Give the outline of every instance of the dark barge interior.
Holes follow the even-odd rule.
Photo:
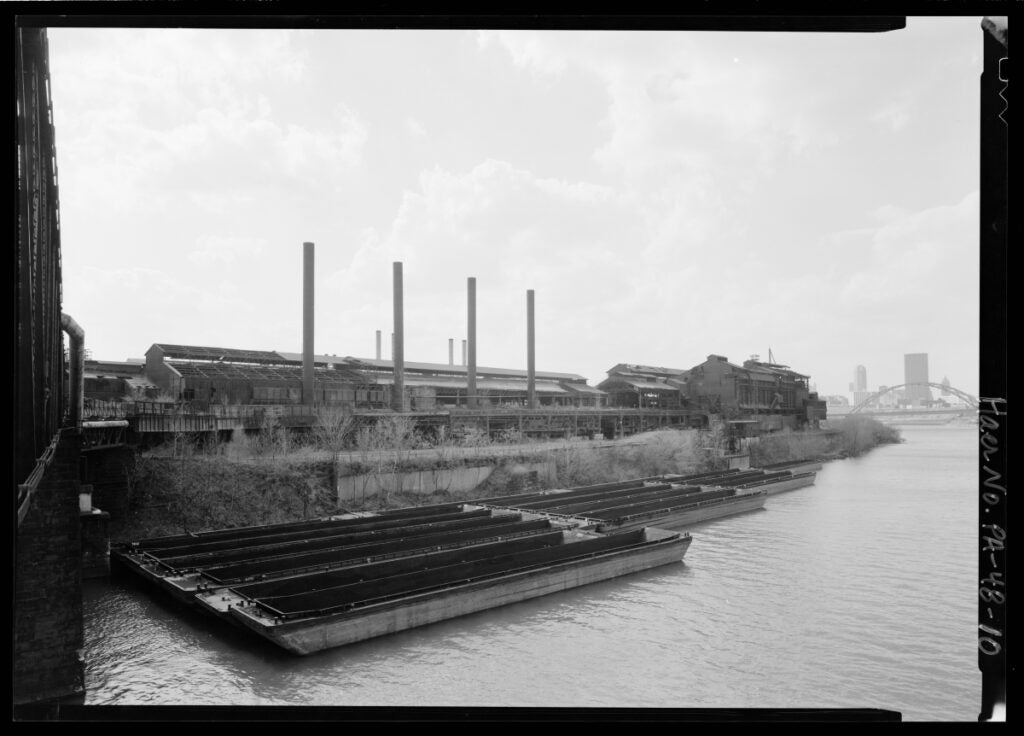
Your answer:
[[[688,475],[673,475],[655,476],[628,481],[582,486],[564,490],[527,493],[488,499],[480,502],[489,506],[530,512],[583,518],[607,524],[614,524],[651,514],[681,512],[688,508],[698,508],[714,502],[726,503],[745,489],[754,489],[798,477],[788,471],[766,472],[760,469],[734,470]]]
[[[427,553],[415,557],[364,565],[354,568],[308,575],[303,577],[233,586],[231,592],[272,615],[284,619],[320,616],[488,579],[499,579],[512,574],[590,558],[603,553],[640,547],[651,543],[642,530],[619,535],[599,536],[568,540],[560,529],[552,529],[517,539],[504,540],[445,552]]]

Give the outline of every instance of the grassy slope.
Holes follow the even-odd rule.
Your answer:
[[[517,459],[506,460],[483,485],[469,493],[420,495],[391,493],[348,508],[339,507],[335,496],[331,455],[321,447],[291,447],[281,435],[233,443],[205,452],[176,442],[173,450],[140,455],[135,471],[129,513],[125,519],[112,520],[112,540],[118,541],[220,528],[277,523],[371,508],[389,508],[481,498],[515,492],[512,482]],[[545,456],[555,464],[556,488],[670,473],[700,472],[722,461],[701,448],[720,444],[722,438],[691,430],[662,430],[637,436],[613,448],[595,451],[582,442],[552,450]],[[843,421],[839,433],[782,432],[750,444],[751,464],[755,466],[790,460],[858,455],[881,443],[899,441],[898,432],[870,419],[851,417]],[[408,443],[408,438],[391,437],[367,446],[364,470],[380,472],[452,465],[451,456],[439,447],[435,457],[410,461],[394,449]]]

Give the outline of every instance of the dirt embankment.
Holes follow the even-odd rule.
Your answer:
[[[516,457],[505,457],[486,481],[473,490],[462,493],[380,493],[361,502],[338,503],[335,474],[339,470],[331,453],[291,451],[245,457],[221,451],[205,452],[191,450],[172,456],[151,453],[138,456],[131,481],[131,496],[125,518],[111,520],[112,542],[230,527],[253,526],[315,518],[346,512],[481,499],[537,487],[537,479],[519,472]],[[723,461],[715,450],[723,438],[694,430],[664,430],[631,437],[630,441],[603,448],[584,441],[552,444],[541,456],[554,467],[553,479],[539,487],[568,487],[669,473],[691,473],[722,467]],[[852,421],[835,433],[785,432],[748,443],[752,466],[802,459],[824,459],[860,454],[883,442],[899,441],[898,433],[872,420]],[[340,471],[385,474],[408,469],[426,469],[434,462],[449,465],[457,460],[439,449],[434,460],[425,455],[415,458],[391,450]],[[536,451],[522,457],[537,460]]]

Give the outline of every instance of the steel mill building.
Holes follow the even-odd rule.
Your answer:
[[[703,363],[684,369],[621,363],[608,370],[608,377],[595,387],[588,385],[586,378],[574,373],[534,371],[534,388],[538,410],[640,410],[717,415],[754,433],[813,425],[826,416],[825,402],[809,389],[809,377],[781,364],[748,360],[739,366],[718,355],[710,355]],[[131,385],[146,386],[148,397],[157,386],[164,399],[203,405],[297,405],[303,403],[303,362],[301,353],[155,343],[147,350],[145,365],[117,364],[122,375],[132,374]],[[379,411],[395,407],[395,360],[317,354],[313,358],[314,405],[339,406],[351,411]],[[403,361],[402,385],[407,412],[427,412],[472,407],[467,365]],[[477,366],[475,371],[476,409],[497,411],[528,409],[529,373],[523,370]],[[112,398],[102,381],[86,383],[87,398]]]
[[[826,404],[809,387],[809,376],[798,373],[781,364],[748,360],[741,365],[730,363],[726,357],[712,354],[704,362],[687,370],[620,363],[608,371],[608,378],[597,386],[608,394],[609,406],[639,408],[675,409],[682,407],[711,414],[722,415],[736,424],[750,424],[755,431],[789,428],[794,429],[826,419]]]
[[[156,343],[146,352],[145,375],[170,398],[184,401],[230,404],[302,404],[302,355],[297,353],[179,345]],[[314,403],[347,407],[353,409],[384,409],[392,405],[395,370],[393,360],[314,355]],[[403,385],[410,411],[426,411],[467,405],[469,395],[468,368],[464,365],[410,362],[405,360]],[[584,377],[576,374],[536,371],[535,388],[538,404],[544,407],[599,407],[604,405],[605,393],[588,385]],[[480,366],[476,368],[476,396],[481,407],[526,407],[528,387],[528,371]]]

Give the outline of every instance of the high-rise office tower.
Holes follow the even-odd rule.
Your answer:
[[[917,405],[932,401],[931,389],[926,385],[919,385],[929,383],[928,366],[928,355],[924,352],[904,355],[905,368],[904,383],[918,385],[907,385],[905,389],[905,398],[910,404]]]
[[[859,392],[863,392],[867,390],[866,366],[858,365],[855,370],[854,391]]]

